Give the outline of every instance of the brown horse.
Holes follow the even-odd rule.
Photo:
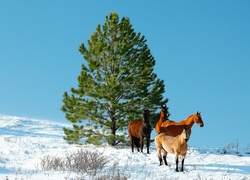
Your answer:
[[[177,172],[178,170],[178,156],[181,155],[182,157],[182,162],[181,171],[184,171],[184,162],[187,152],[188,147],[187,144],[188,139],[189,141],[191,130],[190,132],[190,128],[185,128],[180,135],[176,136],[177,137],[170,136],[165,133],[158,134],[155,138],[155,144],[157,151],[160,164],[161,165],[163,164],[162,160],[162,156],[161,152],[163,151],[163,158],[165,165],[168,165],[166,158],[168,153],[170,153],[175,154],[176,170]]]
[[[143,119],[140,121],[135,120],[130,122],[128,126],[128,133],[130,137],[130,141],[132,150],[133,153],[134,151],[134,143],[137,147],[139,153],[141,149],[142,154],[143,152],[143,140],[145,136],[147,140],[147,152],[149,155],[149,150],[151,131],[151,126],[149,120],[149,114],[147,109],[144,109],[143,112]]]
[[[159,134],[164,132],[172,136],[176,136],[182,133],[183,128],[189,127],[191,131],[191,129],[194,123],[196,123],[201,127],[205,126],[202,120],[202,116],[201,118],[200,112],[196,112],[198,113],[193,114],[186,118],[186,120],[183,120],[179,122],[175,122],[170,120],[165,120],[161,125]]]
[[[164,105],[162,106],[161,107],[160,117],[157,123],[156,124],[155,129],[157,133],[160,133],[161,124],[166,120],[166,106]]]

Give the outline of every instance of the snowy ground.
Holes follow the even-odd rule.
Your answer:
[[[159,166],[159,163],[153,142],[150,148],[150,154],[144,154],[136,152],[132,153],[130,147],[122,148],[116,148],[108,146],[102,147],[95,147],[91,145],[77,146],[69,145],[62,139],[63,135],[62,128],[67,125],[41,120],[35,120],[23,118],[0,115],[0,180],[32,179],[36,180],[43,179],[80,179],[78,174],[72,172],[58,171],[52,171],[46,172],[41,170],[41,159],[47,155],[63,157],[70,152],[75,152],[81,148],[85,150],[96,151],[100,152],[109,159],[107,166],[104,173],[108,173],[114,164],[116,164],[121,173],[132,179],[149,179],[153,180],[174,179],[243,179],[250,179],[250,158],[249,149],[241,149],[239,154],[222,154],[225,150],[229,153],[231,149],[205,148],[189,147],[188,154],[185,161],[184,172],[175,172],[175,164],[173,155],[168,155],[168,160],[169,166]],[[86,175],[83,179],[89,179]]]

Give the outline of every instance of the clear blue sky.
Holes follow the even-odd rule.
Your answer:
[[[136,32],[140,32],[146,37],[148,46],[156,60],[155,72],[159,78],[165,81],[166,90],[165,97],[169,98],[168,106],[171,114],[170,118],[178,122],[197,111],[201,111],[205,125],[202,129],[195,124],[190,142],[191,146],[202,146],[223,147],[238,139],[241,147],[246,147],[250,142],[249,138],[250,118],[250,21],[250,1],[244,0],[239,1],[223,0],[200,1],[196,0],[186,1],[167,1],[162,0],[148,1],[141,0],[119,1],[105,1],[101,0],[83,1],[50,0],[36,1],[2,1],[0,8],[0,106],[0,114],[20,116],[66,122],[64,115],[60,110],[63,92],[77,86],[77,80],[83,59],[78,50],[79,45],[87,42],[91,35],[95,31],[98,24],[104,24],[105,16],[114,11],[118,12],[120,18],[128,16]]]

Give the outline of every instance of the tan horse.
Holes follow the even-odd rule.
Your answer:
[[[158,134],[155,138],[155,144],[157,151],[158,156],[160,164],[161,165],[163,164],[162,160],[162,156],[161,152],[163,151],[163,158],[165,165],[168,165],[166,158],[168,153],[170,153],[175,154],[176,170],[177,172],[178,170],[178,158],[180,154],[182,157],[182,163],[181,170],[183,173],[184,169],[184,162],[187,152],[188,147],[187,142],[189,140],[191,131],[190,132],[190,128],[185,128],[181,134],[175,137],[170,136],[165,133]]]
[[[145,136],[147,140],[147,153],[149,154],[150,139],[151,133],[151,126],[149,120],[149,113],[147,109],[144,109],[143,112],[143,119],[140,121],[135,120],[130,122],[128,126],[128,133],[130,137],[130,140],[132,152],[134,152],[134,145],[136,145],[139,153],[140,149],[142,153],[143,151],[143,140]]]
[[[155,129],[157,133],[160,133],[160,129],[162,124],[166,119],[166,107],[164,104],[161,108],[160,117],[157,123],[156,124]]]
[[[187,127],[191,129],[194,124],[195,123],[196,123],[201,127],[205,126],[204,125],[200,112],[198,112],[196,113],[191,115],[187,118],[186,119],[179,122],[177,122],[169,120],[165,120],[161,125],[159,133],[163,133],[164,132],[170,135],[175,136],[176,136],[182,133],[183,128]]]

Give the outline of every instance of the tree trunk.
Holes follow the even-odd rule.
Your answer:
[[[116,118],[114,117],[114,113],[112,110],[111,115],[111,119],[112,123],[111,128],[111,135],[112,137],[109,143],[111,146],[115,146],[116,144],[116,129],[117,131],[116,124]]]
[[[116,144],[116,137],[115,139],[116,135],[116,121],[112,121],[112,125],[113,124],[111,128],[111,132],[112,138],[110,144],[111,146],[115,146]]]

